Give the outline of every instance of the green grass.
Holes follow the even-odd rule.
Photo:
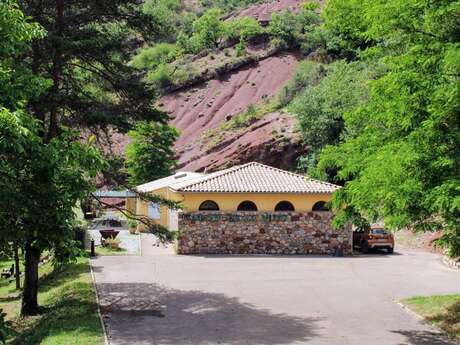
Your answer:
[[[123,248],[113,249],[107,246],[97,246],[95,249],[97,255],[109,256],[112,255],[129,255],[128,251],[127,250]]]
[[[424,297],[418,296],[402,300],[402,303],[412,310],[443,331],[450,337],[459,341],[460,339],[460,294],[455,294],[451,295],[437,295]]]
[[[14,281],[0,281],[0,300],[1,306],[7,314],[7,318],[13,322],[14,335],[9,338],[7,345],[30,345],[34,344],[49,345],[94,345],[103,344],[103,334],[98,315],[94,289],[91,278],[88,259],[80,257],[77,262],[66,266],[58,271],[54,271],[52,265],[48,263],[40,267],[40,285],[38,298],[42,311],[40,315],[24,318],[19,318],[20,304],[20,293],[15,290]]]

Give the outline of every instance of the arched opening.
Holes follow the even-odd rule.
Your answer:
[[[275,211],[295,211],[295,209],[292,203],[288,201],[280,201],[275,207]]]
[[[217,203],[211,200],[207,200],[203,202],[202,202],[199,207],[199,211],[218,211],[219,209],[219,207]]]
[[[329,208],[327,206],[325,201],[317,201],[313,206],[312,211],[329,211]]]
[[[257,211],[257,207],[255,203],[251,201],[242,201],[238,206],[237,211]]]

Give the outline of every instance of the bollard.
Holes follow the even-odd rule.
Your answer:
[[[96,255],[95,250],[95,243],[94,239],[91,239],[91,256],[94,257]]]

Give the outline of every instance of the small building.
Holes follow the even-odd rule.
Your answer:
[[[351,228],[337,230],[333,229],[331,223],[333,216],[326,206],[338,186],[258,163],[252,162],[213,173],[207,174],[185,172],[136,187],[139,192],[156,194],[182,203],[183,209],[180,213],[137,199],[135,207],[136,213],[156,220],[160,224],[173,230],[180,229],[182,234],[178,242],[178,252],[183,254],[204,253],[260,253],[283,254],[328,254],[340,247],[346,253],[351,253]]]

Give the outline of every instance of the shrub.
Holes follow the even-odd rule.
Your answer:
[[[252,17],[243,17],[230,21],[225,24],[225,38],[231,40],[238,39],[241,41],[246,41],[264,33],[264,30],[256,19]]]
[[[220,10],[216,9],[210,9],[204,13],[201,17],[194,21],[193,26],[194,33],[191,38],[192,48],[195,53],[207,48],[214,48],[218,46],[219,41],[224,35],[225,29],[223,21],[220,18],[222,14]]]
[[[151,71],[148,72],[146,78],[147,83],[157,88],[165,88],[173,84],[172,80],[173,82],[172,70],[170,66],[166,64],[160,64],[155,70]]]
[[[1,308],[0,310],[0,341],[2,344],[6,344],[6,340],[7,338],[11,333],[11,322],[6,320],[6,312],[5,314]]]
[[[278,96],[279,100],[281,106],[285,106],[289,104],[295,96],[304,90],[313,86],[317,85],[326,74],[326,68],[322,64],[307,60],[305,60],[299,63],[293,76],[289,82],[281,90]]]
[[[148,70],[156,69],[159,65],[169,63],[173,61],[180,55],[180,51],[178,47],[174,44],[166,43],[159,43],[151,47],[143,49],[134,57],[130,63],[134,67],[140,69],[150,69]]]

